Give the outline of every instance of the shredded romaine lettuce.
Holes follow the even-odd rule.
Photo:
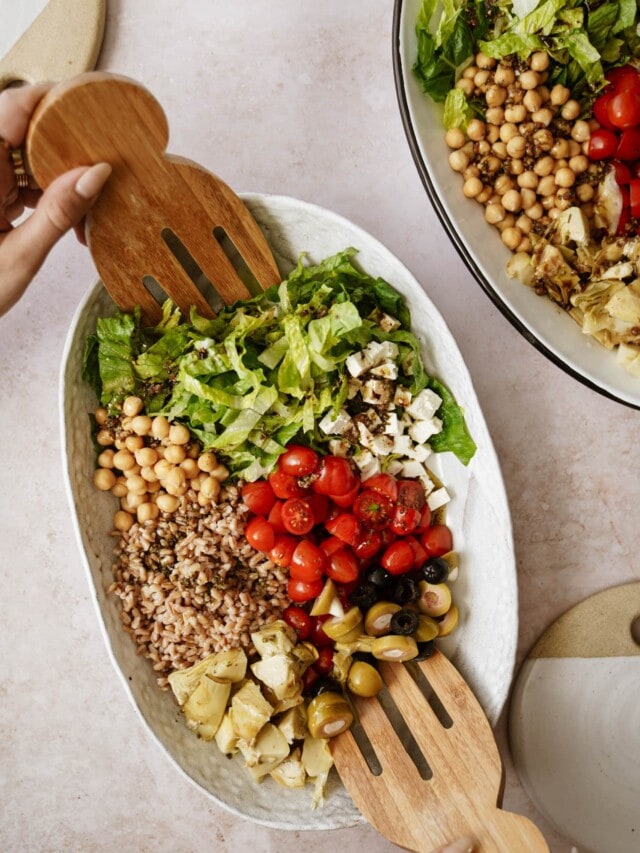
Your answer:
[[[321,446],[328,441],[314,426],[329,411],[339,412],[349,391],[345,359],[371,341],[393,340],[399,348],[398,381],[416,394],[429,385],[444,399],[439,413],[444,428],[437,438],[437,451],[451,450],[467,465],[476,448],[465,427],[463,414],[452,395],[424,370],[417,338],[410,330],[410,315],[402,296],[384,280],[371,277],[352,264],[356,249],[347,249],[313,266],[302,259],[282,284],[225,309],[212,321],[193,313],[187,322],[171,302],[164,303],[162,322],[153,328],[141,328],[139,313],[99,319],[96,332],[88,338],[83,365],[85,379],[91,384],[104,406],[115,407],[132,392],[142,397],[148,415],[161,414],[186,424],[205,447],[223,455],[232,473],[253,481],[269,472],[288,443],[296,436]],[[385,333],[380,324],[383,314],[395,318],[401,326]]]

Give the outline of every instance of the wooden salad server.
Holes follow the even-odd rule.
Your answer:
[[[126,78],[100,72],[87,72],[57,85],[40,102],[29,127],[26,143],[27,162],[38,183],[44,190],[59,174],[78,166],[109,162],[114,171],[87,218],[86,231],[89,248],[102,281],[118,306],[127,312],[140,305],[145,323],[156,324],[161,318],[161,307],[146,285],[155,281],[188,318],[191,305],[207,317],[215,313],[194,282],[203,274],[212,283],[222,302],[227,305],[251,295],[215,236],[214,229],[222,228],[263,290],[282,280],[264,235],[240,198],[219,178],[196,163],[164,152],[170,136],[166,117],[157,100],[141,85]]]
[[[331,741],[334,762],[342,781],[354,802],[369,822],[386,838],[402,848],[426,853],[465,836],[474,838],[476,853],[543,853],[549,849],[539,829],[525,817],[501,810],[503,769],[491,727],[472,691],[454,667],[441,652],[435,651],[432,657],[419,663],[381,662],[379,669],[385,685],[378,697],[365,699],[354,697],[357,717],[351,728]]]

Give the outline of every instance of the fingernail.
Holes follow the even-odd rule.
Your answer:
[[[93,199],[97,195],[104,185],[112,172],[112,168],[110,164],[106,163],[99,163],[85,170],[76,183],[75,188],[75,192],[83,198],[87,200]]]

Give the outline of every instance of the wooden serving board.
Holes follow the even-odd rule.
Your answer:
[[[106,16],[106,0],[51,0],[0,60],[0,90],[16,82],[23,81],[28,83],[57,82],[94,68],[98,58],[103,38]],[[0,21],[25,10],[19,6],[24,0],[0,0]]]
[[[543,633],[528,655],[516,678],[510,708],[510,743],[516,771],[535,804],[559,832],[573,840],[582,850],[600,853],[629,853],[640,850],[640,581],[608,589],[590,597],[567,611]]]

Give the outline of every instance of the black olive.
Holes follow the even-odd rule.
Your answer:
[[[429,640],[431,641],[420,642],[417,644],[418,648],[418,655],[412,660],[419,661],[426,660],[432,656],[436,649],[435,640]]]
[[[391,586],[394,581],[393,576],[381,566],[373,566],[365,573],[365,579],[381,589],[385,589]]]
[[[370,581],[364,581],[361,585],[352,592],[350,596],[350,601],[353,606],[357,606],[364,612],[370,608],[378,600],[379,594],[379,589],[375,584]]]
[[[434,584],[439,584],[445,582],[448,577],[450,569],[449,565],[446,560],[439,557],[430,560],[422,569],[423,578],[429,583]]]
[[[320,677],[311,686],[309,690],[309,694],[311,697],[315,697],[327,692],[332,692],[340,694],[343,693],[341,684],[336,679],[329,677]]]
[[[396,604],[404,605],[419,598],[420,592],[419,587],[415,580],[402,574],[397,580],[392,591],[392,599]]]
[[[417,630],[419,623],[418,615],[415,611],[407,609],[401,609],[392,615],[390,623],[390,633],[398,635],[410,635]]]

